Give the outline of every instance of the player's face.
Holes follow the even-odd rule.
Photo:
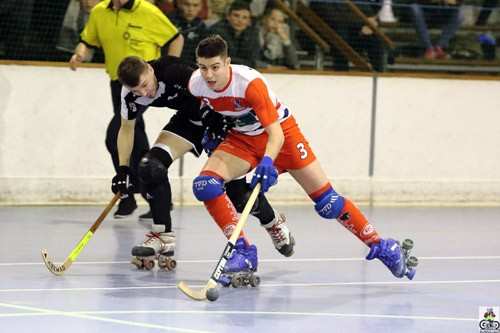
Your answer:
[[[139,79],[139,83],[137,86],[128,88],[136,95],[139,96],[153,98],[156,94],[158,86],[157,81],[153,68],[148,64],[146,69]]]
[[[222,58],[224,57],[219,56],[211,58],[197,58],[198,65],[202,76],[205,81],[210,89],[215,90],[220,90],[224,88],[229,81],[230,77],[230,57]]]
[[[182,13],[183,17],[188,21],[191,21],[195,19],[199,14],[202,8],[202,5],[201,0],[181,0],[178,5],[179,8]]]
[[[230,24],[236,32],[236,33],[240,33],[250,26],[251,22],[251,12],[245,9],[241,9],[243,10],[234,10],[230,12],[227,16],[227,20],[228,20]]]

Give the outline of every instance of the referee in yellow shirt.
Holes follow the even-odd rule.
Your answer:
[[[140,57],[147,61],[159,58],[162,53],[179,57],[182,51],[184,41],[182,36],[177,29],[157,7],[145,0],[105,0],[100,2],[92,9],[87,23],[81,35],[81,41],[77,46],[69,63],[71,70],[76,70],[79,64],[92,58],[94,48],[102,48],[104,53],[106,71],[110,77],[111,94],[113,103],[114,115],[108,126],[106,136],[106,146],[111,155],[115,170],[118,174],[119,163],[117,145],[117,137],[121,122],[121,85],[117,78],[117,69],[119,64],[125,57],[135,55]],[[142,116],[141,114],[136,121],[134,146],[130,161],[130,167],[133,178],[132,183],[137,186],[135,191],[139,191],[139,184],[136,177],[138,164],[141,158],[149,149],[149,145]],[[114,215],[116,219],[131,215],[137,206],[134,196],[131,194],[122,198]],[[141,220],[151,218],[149,212],[140,216]]]

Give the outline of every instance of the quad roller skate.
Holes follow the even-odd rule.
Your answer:
[[[177,264],[174,258],[175,244],[175,236],[173,232],[166,233],[164,232],[157,232],[154,230],[164,230],[164,226],[153,225],[152,232],[147,234],[143,244],[136,246],[132,249],[132,258],[131,263],[135,265],[139,269],[152,270],[157,264],[160,269],[167,271],[171,271],[175,269]]]
[[[412,280],[416,272],[416,267],[418,264],[418,259],[414,256],[410,256],[410,253],[413,248],[414,244],[411,239],[405,239],[402,245],[397,241],[393,239],[381,239],[379,243],[372,244],[369,252],[366,258],[368,261],[377,258],[386,266],[387,266],[393,275],[399,278],[407,277],[408,279]]]
[[[236,243],[231,256],[226,264],[224,270],[219,279],[219,282],[222,286],[227,287],[231,286],[235,288],[248,287],[246,286],[257,287],[260,283],[260,277],[254,274],[257,270],[258,261],[257,256],[257,249],[255,245],[248,246],[243,238],[239,238]]]
[[[286,224],[286,219],[284,215],[280,213],[276,213],[276,219],[270,223],[263,226],[269,234],[272,240],[275,247],[280,253],[286,257],[292,256],[294,252],[295,241],[288,228]]]

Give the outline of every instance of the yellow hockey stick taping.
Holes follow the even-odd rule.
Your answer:
[[[75,261],[78,256],[83,249],[92,237],[93,235],[93,233],[89,230],[84,236],[78,244],[72,251],[68,257],[71,261]]]

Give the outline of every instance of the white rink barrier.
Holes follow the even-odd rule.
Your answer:
[[[500,203],[500,100],[496,97],[500,87],[500,81],[379,77],[357,76],[285,74],[265,74],[279,98],[294,114],[336,190],[360,203],[416,205],[496,205]],[[105,131],[112,114],[108,77],[101,68],[81,68],[76,73],[62,67],[46,67],[11,65],[0,65],[0,204],[101,203],[111,199],[110,180],[113,175],[111,161],[104,145]],[[175,203],[196,204],[191,191],[191,181],[198,173],[206,158],[197,159],[190,155],[184,159],[182,174],[176,161],[170,171]],[[288,175],[282,175],[277,186],[272,188],[268,196],[273,202],[306,203],[310,200]],[[145,115],[147,130],[151,143],[172,114],[170,110],[151,108]]]

